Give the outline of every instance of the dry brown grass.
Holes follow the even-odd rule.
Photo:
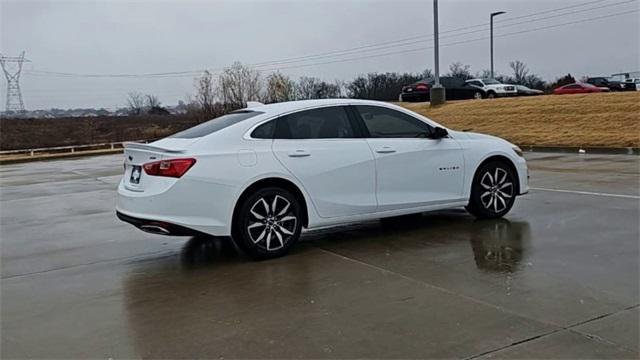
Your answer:
[[[452,101],[440,107],[431,108],[428,103],[401,103],[400,105],[424,115],[450,128],[457,130],[471,129],[473,131],[499,136],[519,145],[567,146],[640,147],[640,92],[627,92],[623,93],[610,93],[563,95],[549,95],[545,96],[479,100]]]

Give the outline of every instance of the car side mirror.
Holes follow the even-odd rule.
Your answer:
[[[448,132],[446,129],[439,127],[435,127],[430,137],[430,138],[435,139],[439,139],[444,138],[448,136]]]

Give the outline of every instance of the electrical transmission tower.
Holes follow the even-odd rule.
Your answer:
[[[30,61],[24,58],[24,50],[18,57],[11,57],[0,55],[0,64],[7,80],[7,90],[5,111],[24,112],[24,104],[21,93],[19,81],[22,68],[24,62],[28,62]]]

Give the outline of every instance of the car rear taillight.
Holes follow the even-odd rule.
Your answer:
[[[422,83],[418,83],[415,87],[416,90],[427,90],[428,88],[428,86],[427,85]]]
[[[144,164],[143,168],[146,174],[154,176],[159,176],[180,178],[185,173],[194,165],[197,159],[191,158],[180,158],[178,159],[173,159],[157,161]]]

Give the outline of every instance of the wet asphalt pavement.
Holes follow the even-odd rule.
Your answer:
[[[149,235],[115,219],[115,190],[122,168],[121,155],[1,166],[1,349],[2,358],[363,358],[475,358],[639,358],[639,255],[640,157],[616,155],[572,155],[529,153],[532,193],[518,199],[512,212],[503,220],[476,221],[461,209],[439,212],[389,224],[371,222],[309,232],[288,257],[264,262],[249,262],[225,239],[190,239]]]

